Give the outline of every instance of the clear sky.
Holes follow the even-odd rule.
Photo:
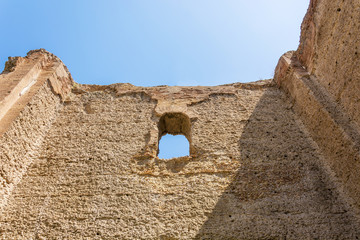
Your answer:
[[[15,0],[0,0],[0,22],[1,26],[0,47],[0,64],[2,69],[8,56],[25,56],[29,50],[43,48],[57,55],[68,67],[76,82],[92,84],[108,84],[120,82],[128,82],[138,86],[173,85],[216,85],[235,82],[246,82],[272,78],[275,67],[280,56],[287,51],[296,49],[299,41],[300,26],[310,0],[135,0]],[[173,146],[184,146],[187,144],[177,143],[176,136]]]
[[[63,0],[59,1],[45,0],[0,0],[0,21],[1,25],[0,50],[0,64],[2,69],[8,56],[24,56],[29,50],[43,48],[55,54],[67,65],[75,80],[80,83],[107,84],[118,82],[127,82],[137,85],[147,86],[162,85],[215,85],[236,82],[245,82],[271,78],[278,59],[286,51],[296,49],[299,41],[300,25],[310,0],[131,0]]]

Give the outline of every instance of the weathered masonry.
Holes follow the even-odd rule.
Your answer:
[[[244,84],[239,83],[210,87],[139,87],[122,83],[105,86],[76,84],[64,64],[55,56],[41,49],[28,52],[26,57],[10,58],[0,78],[0,239],[360,239],[359,213],[360,205],[360,64],[359,56],[360,46],[360,2],[356,0],[312,0],[302,26],[301,40],[298,50],[284,54],[280,59],[273,79]],[[184,135],[190,143],[190,156],[162,160],[157,157],[159,139],[167,133]]]

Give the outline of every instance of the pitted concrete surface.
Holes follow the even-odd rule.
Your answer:
[[[241,86],[236,84],[226,86],[228,94],[217,92],[220,87],[213,87],[213,93],[200,101],[186,103],[187,113],[191,112],[191,145],[193,149],[191,156],[165,160],[149,154],[147,150],[158,146],[148,146],[151,132],[157,129],[159,119],[155,112],[159,100],[154,100],[157,88],[143,88],[144,92],[135,91],[124,94],[116,94],[129,86],[120,84],[101,88],[86,86],[80,86],[69,95],[64,105],[22,181],[13,192],[0,219],[2,239],[192,239],[259,239],[263,238],[298,239],[351,239],[360,235],[354,214],[339,195],[332,182],[322,168],[316,146],[304,131],[301,123],[297,120],[285,95],[269,81],[259,87]],[[199,92],[194,86],[185,92]],[[162,100],[174,99],[170,94]]]

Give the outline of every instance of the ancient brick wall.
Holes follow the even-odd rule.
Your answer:
[[[0,219],[0,228],[3,239],[59,238],[70,239],[176,239],[276,238],[281,237],[294,238],[350,238],[359,234],[355,215],[339,194],[333,183],[321,166],[321,155],[292,111],[286,96],[270,81],[213,87],[162,87],[144,88],[123,84],[107,86],[77,86],[66,98],[63,105],[26,173],[11,195]],[[157,142],[164,131],[171,133],[181,133],[187,135],[192,149],[190,156],[171,159],[156,158]],[[185,127],[187,118],[189,127]]]
[[[3,207],[14,186],[20,181],[27,168],[31,163],[33,159],[33,155],[41,144],[45,135],[61,106],[61,95],[65,94],[67,89],[72,84],[62,84],[67,81],[71,83],[72,79],[65,67],[58,58],[42,50],[30,52],[26,58],[11,58],[7,63],[4,71],[0,77],[1,88],[0,95],[0,167],[0,209]]]
[[[339,189],[343,191],[355,208],[360,209],[360,157],[360,140],[359,121],[360,97],[359,93],[360,87],[360,78],[358,49],[360,42],[358,35],[359,27],[360,1],[348,1],[312,0],[302,25],[301,41],[297,51],[284,54],[280,59],[276,69],[274,78],[277,83],[290,97],[294,105],[294,109],[325,156],[325,163],[332,173]]]
[[[336,93],[326,81],[343,81],[349,72],[338,66],[324,67],[332,60],[326,57],[324,45],[337,51],[341,38],[348,39],[348,35],[337,33],[348,29],[335,26],[331,31],[335,31],[338,37],[329,34],[329,21],[344,23],[358,14],[348,6],[356,6],[356,1],[320,1],[312,1],[303,25],[301,41],[298,51],[283,54],[275,71],[275,79],[243,84],[239,83],[210,87],[137,87],[130,84],[115,84],[107,86],[74,84],[66,68],[58,58],[43,50],[32,51],[24,58],[11,58],[0,76],[0,201],[0,239],[356,239],[360,238],[359,211],[360,194],[359,163],[360,136],[357,124],[357,113],[346,104],[346,95],[356,100],[355,93],[339,94],[345,98],[335,98]],[[162,160],[157,157],[159,140],[165,133],[185,135],[190,144],[190,156]],[[343,45],[345,49],[356,47],[357,38]],[[336,14],[345,11],[349,16],[328,16],[336,7]],[[338,55],[341,61],[349,61],[350,57]],[[350,62],[345,69],[354,69]],[[344,74],[334,76],[333,71]]]
[[[298,49],[296,55],[302,64],[312,74],[317,76],[317,82],[328,91],[331,96],[360,127],[360,124],[360,56],[360,38],[358,37],[360,33],[360,2],[355,0],[354,1],[334,0],[312,0],[306,16],[302,25],[301,41]]]

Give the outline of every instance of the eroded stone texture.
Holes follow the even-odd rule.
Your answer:
[[[129,85],[120,84],[103,87],[80,86],[70,94],[22,181],[14,191],[0,219],[3,239],[57,238],[74,239],[200,239],[304,238],[343,239],[360,236],[355,217],[326,175],[318,161],[320,154],[291,110],[291,106],[284,94],[268,81],[255,84],[237,84],[220,87],[154,87],[128,91]],[[147,146],[154,130],[159,134],[157,112],[160,97],[163,102],[173,101],[172,108],[178,103],[185,109],[182,113],[191,115],[191,143],[193,150],[191,156],[164,160],[148,153],[146,149],[158,146]],[[201,99],[191,99],[192,94],[202,95]],[[170,92],[178,93],[175,98]]]
[[[9,59],[4,71],[0,76],[0,82],[1,86],[0,95],[0,201],[0,210],[6,203],[6,201],[12,190],[21,179],[27,168],[31,164],[33,156],[37,150],[56,116],[57,112],[61,106],[61,102],[58,96],[63,96],[67,94],[71,88],[72,82],[72,78],[66,68],[58,58],[42,49],[29,52],[27,56],[23,58],[19,57]],[[57,82],[54,88],[53,82]]]
[[[26,58],[10,58],[0,78],[0,239],[359,239],[360,165],[360,140],[356,90],[358,86],[358,58],[350,54],[358,43],[356,23],[359,15],[357,1],[312,0],[303,24],[301,41],[298,51],[283,54],[275,71],[275,81],[268,80],[245,84],[237,83],[212,87],[137,87],[130,84],[116,84],[105,86],[75,84],[66,68],[58,58],[44,50],[31,51]],[[190,144],[190,156],[168,159],[157,158],[159,138],[166,133],[185,135]]]
[[[319,82],[332,96],[336,102],[340,104],[351,118],[360,126],[360,46],[360,40],[359,36],[360,32],[360,1],[356,0],[344,1],[346,0],[312,0],[310,6],[302,24],[302,30],[299,48],[296,53],[297,57],[310,73],[317,76]]]
[[[359,129],[360,117],[360,77],[358,49],[360,45],[359,31],[360,1],[324,0],[313,0],[303,21],[300,44],[297,51],[284,54],[280,59],[276,69],[274,78],[277,83],[290,97],[294,104],[294,109],[323,153],[326,166],[331,171],[338,186],[344,193],[355,208],[360,211],[360,133]]]

